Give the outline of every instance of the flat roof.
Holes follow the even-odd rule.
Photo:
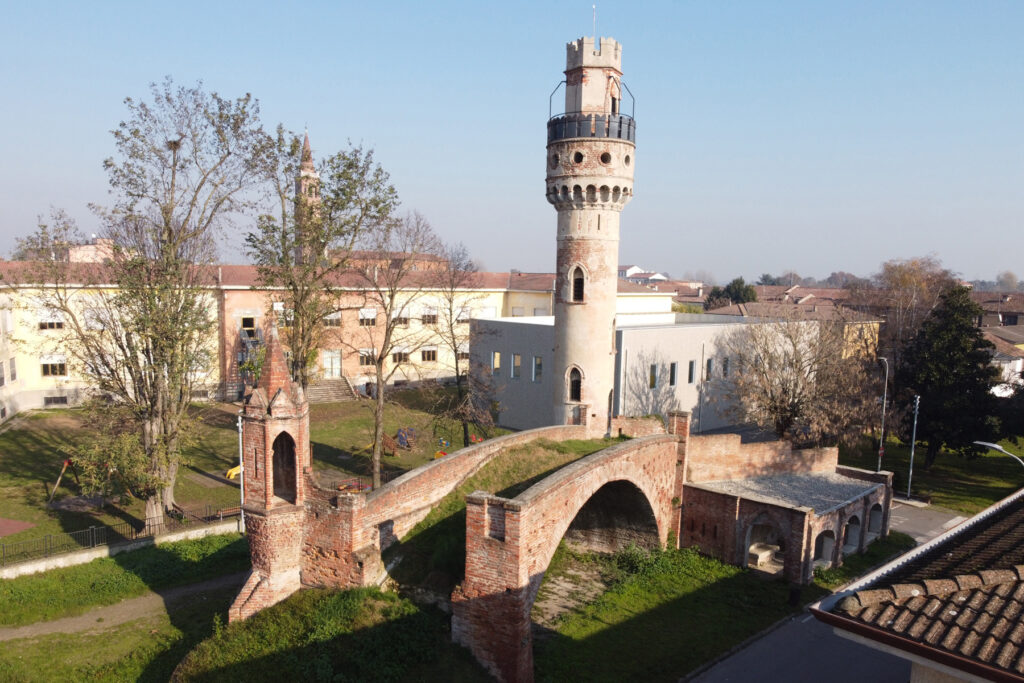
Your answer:
[[[811,507],[819,516],[861,497],[882,485],[833,473],[817,473],[812,474],[783,474],[741,479],[704,482],[689,485],[743,498],[754,499],[786,507]]]

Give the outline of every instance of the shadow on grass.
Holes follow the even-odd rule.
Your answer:
[[[304,591],[242,623],[220,630],[194,651],[175,673],[171,680],[205,682],[238,681],[246,683],[287,680],[400,681],[490,681],[466,650],[451,644],[446,617],[434,609],[414,607],[411,603],[363,589],[337,592],[318,590]]]
[[[742,572],[731,577],[718,579],[658,605],[647,607],[632,601],[629,594],[601,598],[595,605],[604,607],[584,607],[587,618],[570,615],[554,630],[535,626],[534,662],[536,681],[586,680],[591,681],[620,681],[625,680],[674,681],[797,610],[789,605],[789,585],[780,581],[766,581],[748,572]]]

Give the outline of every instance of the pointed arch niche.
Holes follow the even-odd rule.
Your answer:
[[[585,273],[582,267],[578,265],[570,269],[570,283],[571,287],[570,296],[571,303],[583,303],[585,292]]]
[[[281,432],[273,443],[273,488],[274,496],[293,504],[296,502],[296,447],[294,439],[288,432]]]

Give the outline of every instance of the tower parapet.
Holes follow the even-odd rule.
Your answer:
[[[610,424],[612,392],[614,387],[615,319],[618,273],[619,220],[621,209],[632,199],[635,158],[635,121],[622,113],[621,45],[610,38],[581,38],[567,45],[565,113],[548,120],[546,197],[558,213],[555,299],[554,400],[554,423],[559,424],[588,424],[594,433],[604,433]]]

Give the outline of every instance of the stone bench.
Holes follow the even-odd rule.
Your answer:
[[[748,563],[758,567],[771,561],[776,553],[780,550],[779,545],[771,545],[763,543],[755,543],[750,546],[748,558]]]

